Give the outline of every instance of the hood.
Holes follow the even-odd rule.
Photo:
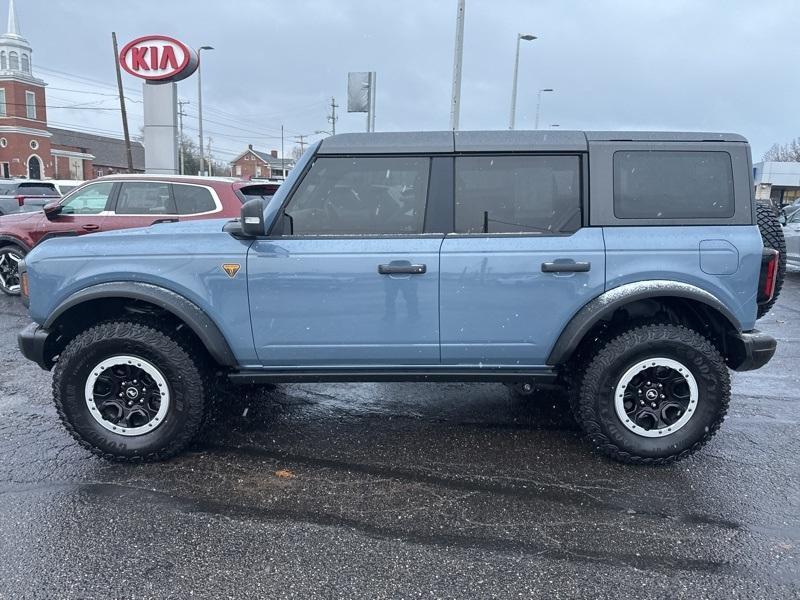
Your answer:
[[[21,212],[0,216],[0,230],[2,230],[5,225],[16,225],[23,222],[37,220],[43,216],[43,211],[31,211],[29,212]]]

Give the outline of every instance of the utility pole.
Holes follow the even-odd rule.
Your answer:
[[[301,156],[304,151],[304,147],[306,143],[303,139],[308,136],[304,135],[298,135],[295,140],[300,146],[301,152]]]
[[[284,141],[284,127],[282,123],[281,128],[281,169],[285,178],[286,172],[285,164]]]
[[[180,162],[179,171],[180,174],[185,174],[185,160],[184,155],[183,132],[183,117],[185,113],[183,111],[183,105],[189,104],[189,101],[180,101],[179,99],[178,103],[179,107],[178,111],[179,121],[179,158]]]
[[[112,40],[115,59],[116,73],[120,104],[122,123],[125,143],[128,168],[129,173],[133,173],[133,163],[131,146],[123,88],[122,84],[121,71],[116,33],[112,31]]]
[[[212,176],[214,175],[213,170],[213,162],[211,149],[212,145],[212,138],[210,137],[208,138],[207,155],[207,162],[209,169],[209,175]]]
[[[455,42],[451,103],[450,130],[458,130],[459,126],[461,85],[462,71],[463,47],[464,16],[465,8],[465,0],[458,0]]]
[[[201,177],[204,173],[204,153],[203,148],[204,144],[203,135],[202,104],[202,81],[201,77],[202,63],[200,59],[200,55],[203,50],[213,50],[213,47],[209,46],[202,46],[197,50],[198,62],[197,72],[198,90],[198,119],[199,133],[200,171]]]
[[[339,105],[336,102],[334,96],[331,99],[331,112],[327,119],[331,124],[331,129],[332,135],[336,135],[336,121],[339,119],[336,115],[336,109]]]

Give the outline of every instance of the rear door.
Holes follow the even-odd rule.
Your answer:
[[[113,209],[104,223],[104,229],[112,230],[137,227],[145,227],[162,222],[174,222],[178,220],[178,215],[170,183],[161,181],[121,181]]]
[[[444,234],[424,231],[431,159],[424,156],[372,156],[340,157],[317,157],[284,208],[283,235],[257,240],[249,250],[247,268],[253,335],[258,355],[263,365],[288,367],[430,365],[439,365],[439,251]]]
[[[605,279],[605,254],[601,228],[582,227],[582,200],[585,193],[585,158],[582,154],[481,155],[455,157],[455,233],[447,236],[441,249],[441,362],[446,365],[523,366],[544,366],[550,351],[566,323],[586,302],[603,292]]]

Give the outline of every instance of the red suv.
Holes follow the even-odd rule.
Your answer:
[[[20,213],[0,217],[0,290],[11,295],[18,295],[20,290],[17,265],[34,246],[50,237],[80,235],[93,232],[148,226],[158,223],[195,219],[239,217],[243,202],[253,197],[271,196],[274,190],[261,184],[224,178],[158,175],[112,175],[93,180],[74,190],[62,199],[46,206],[44,211]]]

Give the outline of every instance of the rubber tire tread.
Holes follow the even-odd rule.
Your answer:
[[[772,299],[767,303],[758,306],[757,319],[761,318],[768,313],[777,301],[784,283],[787,263],[786,245],[782,227],[772,207],[764,203],[758,202],[756,206],[757,224],[761,234],[764,246],[768,248],[778,250],[780,254],[775,289]]]
[[[60,419],[67,431],[81,446],[96,455],[107,460],[130,463],[163,461],[180,453],[194,440],[205,423],[206,408],[209,402],[212,378],[207,369],[202,368],[202,362],[193,357],[191,351],[177,340],[178,336],[172,336],[160,330],[132,319],[102,322],[84,331],[71,340],[59,357],[54,367],[52,387],[55,405]],[[202,387],[202,395],[195,400],[202,403],[187,414],[188,418],[180,433],[163,448],[155,452],[133,456],[111,453],[98,448],[84,438],[75,428],[67,416],[62,399],[60,382],[70,378],[72,374],[70,367],[74,359],[96,344],[109,338],[122,338],[135,340],[146,345],[151,345],[169,353],[177,368],[183,372],[187,378],[196,377]]]
[[[683,326],[667,324],[660,324],[636,327],[623,332],[610,340],[582,369],[572,389],[578,392],[569,394],[577,422],[597,451],[614,460],[626,464],[662,466],[679,461],[698,451],[716,434],[727,413],[730,397],[730,379],[725,361],[711,341],[700,334]],[[652,341],[675,342],[688,345],[703,356],[706,362],[721,376],[722,386],[720,402],[721,406],[712,422],[708,423],[705,434],[688,448],[676,454],[658,458],[641,456],[617,446],[604,434],[594,407],[595,400],[600,391],[600,385],[611,365],[619,356],[635,347]]]

